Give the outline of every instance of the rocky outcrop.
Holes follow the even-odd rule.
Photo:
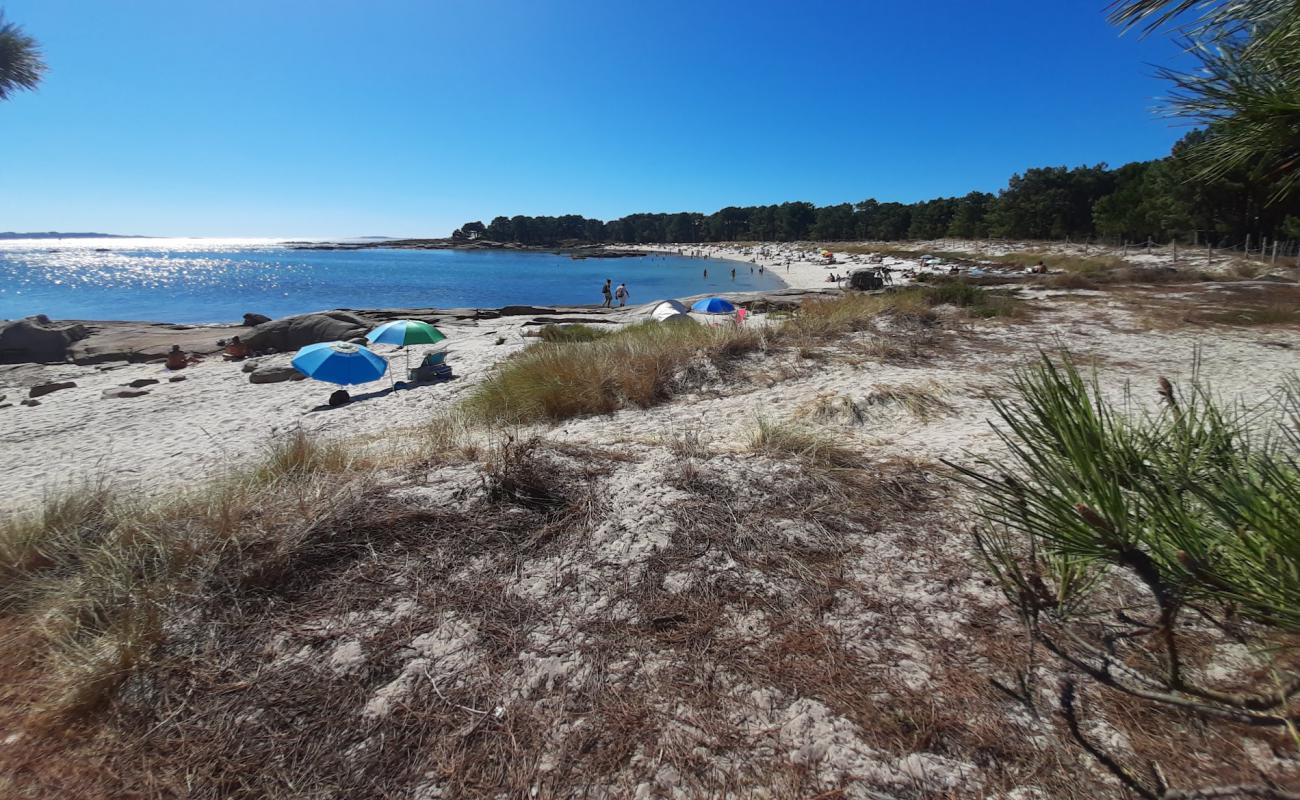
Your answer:
[[[306,377],[291,366],[264,366],[258,368],[249,374],[249,382],[255,384],[262,384],[275,383],[296,380],[301,380]]]
[[[372,321],[352,313],[341,311],[331,311],[284,318],[264,323],[255,327],[243,339],[255,351],[272,350],[282,352],[291,351],[310,344],[321,342],[347,340],[362,336],[373,327]]]
[[[139,378],[131,381],[124,386],[134,389],[139,389],[148,386],[160,383],[159,379],[145,378]]]
[[[119,399],[139,397],[149,394],[149,391],[144,389],[136,389],[125,387],[120,387],[102,390],[101,397],[105,399]]]
[[[12,322],[0,323],[0,363],[59,363],[67,360],[70,346],[75,342],[85,338],[89,335],[85,326],[77,323],[61,324],[53,322],[44,315],[37,315]]]
[[[270,317],[261,314],[253,313],[245,313],[243,316],[243,324],[248,327],[252,327],[272,321]]]
[[[523,305],[508,305],[497,310],[498,316],[551,315],[558,313],[556,309]]]
[[[29,389],[29,398],[37,398],[62,390],[77,387],[76,383],[72,381],[67,381],[63,382],[55,382],[40,384],[33,386]]]

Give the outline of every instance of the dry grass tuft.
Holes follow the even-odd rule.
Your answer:
[[[513,424],[561,420],[588,414],[608,413],[626,407],[646,408],[662,402],[706,375],[714,374],[736,358],[767,346],[763,333],[756,329],[648,322],[634,325],[594,341],[538,343],[502,363],[462,405],[476,419]]]
[[[860,467],[864,459],[860,453],[833,440],[829,435],[791,423],[779,423],[760,416],[751,438],[750,446],[753,451],[777,457],[795,457],[805,464],[822,469],[836,470]]]
[[[48,500],[39,514],[0,521],[0,568],[6,577],[0,611],[18,621],[25,646],[39,664],[40,682],[24,697],[24,711],[37,724],[74,719],[103,706],[121,685],[152,659],[166,632],[194,596],[228,597],[297,578],[306,563],[332,557],[337,551],[354,545],[344,533],[361,510],[366,477],[341,445],[317,442],[299,431],[268,448],[265,459],[254,468],[199,489],[151,505],[101,483]]]
[[[542,341],[552,343],[579,342],[591,342],[611,335],[611,331],[583,324],[552,324],[543,326],[537,334]]]
[[[875,385],[863,401],[862,405],[869,407],[875,405],[896,405],[902,407],[919,420],[924,421],[955,412],[955,407],[943,398],[947,390],[935,380],[916,385]]]

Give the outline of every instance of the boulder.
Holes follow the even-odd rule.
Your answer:
[[[558,313],[556,309],[523,305],[508,305],[497,310],[497,315],[502,316],[541,315],[552,315]]]
[[[292,351],[310,344],[332,341],[344,341],[363,336],[373,326],[369,320],[348,312],[331,311],[284,318],[264,323],[253,328],[243,339],[255,351],[272,350],[282,352]]]
[[[256,360],[246,360],[241,367],[243,373],[250,373],[256,370],[260,366],[260,362]]]
[[[21,400],[19,405],[32,407],[40,405],[42,403],[38,400],[29,398]]]
[[[159,379],[143,378],[135,379],[124,385],[131,388],[136,389],[160,383]]]
[[[243,316],[243,324],[248,327],[253,327],[272,321],[270,317],[261,314],[253,313],[245,313]]]
[[[101,394],[102,398],[107,399],[116,399],[140,397],[149,394],[148,390],[123,387],[113,388],[103,390]]]
[[[188,378],[183,375],[176,375],[168,378],[168,382],[172,383],[176,383],[184,381]]]
[[[30,398],[36,398],[44,396],[57,391],[76,387],[77,383],[70,381],[63,382],[54,382],[36,385],[31,387],[28,394]]]
[[[301,380],[306,377],[291,366],[265,366],[254,370],[249,376],[250,383],[257,384],[274,383],[295,380]]]
[[[89,334],[85,326],[80,324],[56,324],[43,314],[0,325],[0,363],[59,363],[67,360],[69,347],[72,343],[86,338]]]

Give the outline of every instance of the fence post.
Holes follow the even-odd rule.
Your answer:
[[[1275,239],[1273,243],[1272,256],[1270,264],[1276,264],[1277,260],[1278,250],[1278,241]]]
[[[1250,244],[1251,236],[1248,232],[1245,239],[1244,252],[1245,256],[1249,256],[1250,252]]]
[[[1170,263],[1177,263],[1178,259],[1178,248],[1176,239],[1172,239],[1171,243],[1173,251],[1173,261]]]

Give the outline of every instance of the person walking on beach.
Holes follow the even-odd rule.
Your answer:
[[[606,280],[602,289],[603,299],[603,307],[612,307],[611,279],[606,279]]]
[[[625,284],[621,283],[615,292],[615,296],[618,298],[620,307],[625,307],[629,294]]]

